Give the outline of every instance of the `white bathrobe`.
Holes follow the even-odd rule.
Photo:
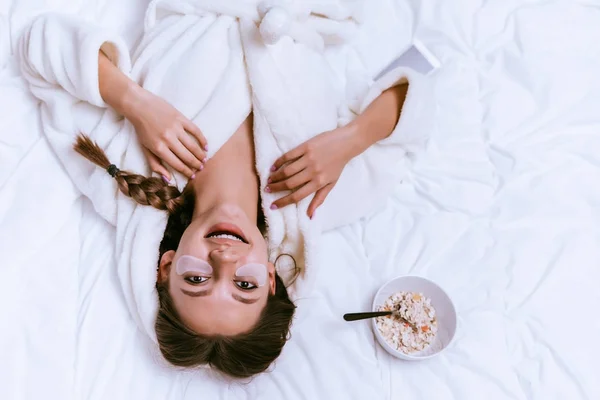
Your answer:
[[[391,54],[370,40],[361,29],[362,1],[338,0],[303,1],[203,0],[153,0],[147,10],[144,36],[131,56],[120,37],[96,25],[59,15],[45,15],[37,18],[21,40],[20,50],[22,71],[34,95],[40,98],[44,132],[59,158],[81,192],[91,200],[96,211],[116,228],[116,250],[120,281],[131,314],[142,330],[156,343],[154,324],[158,305],[155,284],[159,245],[167,220],[166,213],[137,204],[119,192],[113,178],[75,153],[72,148],[76,135],[83,131],[104,148],[110,160],[120,168],[146,175],[151,173],[131,124],[104,104],[98,89],[98,52],[101,48],[118,68],[146,89],[162,97],[198,125],[208,140],[210,157],[226,142],[249,114],[253,111],[257,169],[263,189],[272,164],[278,157],[316,135],[344,125],[361,112],[384,90],[407,78],[411,83],[400,121],[391,136],[375,145],[347,165],[337,184],[311,222],[305,213],[312,196],[296,205],[273,211],[268,207],[278,196],[262,191],[271,261],[280,253],[293,254],[302,272],[302,294],[310,289],[310,270],[319,233],[356,220],[376,210],[405,172],[406,152],[414,152],[425,141],[431,119],[431,96],[428,81],[407,69],[395,69],[376,82],[363,61],[367,56],[389,61],[403,49]],[[176,185],[183,189],[187,180],[175,173]]]

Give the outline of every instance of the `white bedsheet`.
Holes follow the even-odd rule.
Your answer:
[[[137,0],[125,8],[116,0],[81,1],[11,0],[0,5],[0,243],[2,288],[0,292],[0,399],[291,399],[600,399],[600,381],[596,378],[600,363],[600,321],[597,316],[600,299],[600,135],[600,7],[592,1],[533,1],[511,0],[411,1],[415,33],[443,63],[432,79],[436,80],[438,118],[428,150],[416,162],[411,178],[398,187],[386,208],[367,220],[324,235],[314,295],[300,300],[291,338],[274,370],[247,383],[231,383],[207,371],[176,371],[150,358],[124,304],[115,275],[111,228],[95,215],[86,199],[80,198],[40,133],[36,105],[16,73],[8,53],[22,26],[39,11],[64,10],[97,19],[126,33],[130,44],[135,40],[144,0]],[[459,329],[454,344],[444,354],[427,362],[409,363],[390,358],[375,342],[368,322],[344,323],[342,313],[367,309],[377,288],[390,277],[408,273],[421,274],[437,281],[453,296],[459,313]]]

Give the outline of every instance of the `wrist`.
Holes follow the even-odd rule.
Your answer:
[[[99,51],[98,57],[98,82],[100,95],[106,104],[122,115],[127,116],[131,111],[138,101],[142,88],[130,79],[116,67],[110,59],[101,51]]]
[[[132,81],[129,81],[125,86],[121,96],[119,96],[118,108],[117,111],[121,113],[124,117],[130,120],[139,114],[139,110],[143,107],[144,99],[145,92],[143,88]]]
[[[360,119],[355,119],[343,128],[343,130],[345,137],[345,142],[348,143],[348,151],[350,159],[355,157],[359,155],[369,148],[370,144],[368,141],[368,135],[365,135],[365,127]]]
[[[372,102],[363,113],[358,116],[344,128],[349,138],[348,140],[352,147],[353,157],[358,155],[365,151],[371,146],[388,137],[392,134],[398,122],[408,89],[408,83],[395,86],[385,91]]]

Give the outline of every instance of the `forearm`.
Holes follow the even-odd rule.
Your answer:
[[[353,142],[354,152],[354,156],[360,154],[379,141],[388,137],[393,131],[399,120],[404,102],[408,91],[409,84],[405,82],[386,90],[371,103],[364,112],[348,125],[348,134]]]
[[[112,63],[106,55],[101,51],[99,51],[98,65],[99,81],[99,90],[103,100],[120,114],[128,117],[133,105],[138,97],[142,88],[136,83],[130,79]]]

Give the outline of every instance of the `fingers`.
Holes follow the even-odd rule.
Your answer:
[[[288,152],[276,160],[274,164],[271,168],[272,172],[276,171],[282,166],[287,163],[295,160],[301,157],[304,153],[304,145],[301,145]]]
[[[269,183],[276,183],[287,179],[301,172],[306,168],[307,164],[305,157],[300,157],[294,161],[280,168],[276,171],[271,173],[269,179]]]
[[[194,171],[193,171],[188,167],[170,150],[166,150],[161,153],[156,155],[160,158],[174,169],[191,179],[193,179],[194,175]]]
[[[142,149],[149,163],[151,170],[156,173],[161,175],[166,183],[170,183],[171,179],[171,175],[167,169],[162,164],[159,158],[145,148]]]
[[[307,210],[307,214],[311,220],[312,219],[316,210],[325,200],[328,194],[330,193],[334,186],[333,184],[329,184],[324,187],[318,190],[312,200]]]
[[[208,151],[207,142],[202,132],[194,123],[187,119],[188,118],[183,117],[182,124],[185,130],[197,139],[201,146],[204,151]]]
[[[297,203],[311,194],[315,192],[318,188],[316,182],[311,181],[300,188],[294,192],[273,202],[270,208],[274,210],[280,208],[284,207],[291,204]]]
[[[182,162],[191,170],[197,171],[203,169],[203,165],[182,143],[178,141],[174,141],[169,147],[170,149],[179,159]]]
[[[274,193],[286,190],[292,190],[296,189],[305,184],[311,180],[311,175],[306,169],[286,179],[275,183],[271,183],[265,188],[265,192]],[[283,168],[287,168],[287,166]]]
[[[206,153],[200,146],[187,132],[183,132],[179,138],[181,142],[185,147],[186,149],[190,151],[197,160],[204,164],[207,159]],[[194,167],[189,165],[187,166]]]

